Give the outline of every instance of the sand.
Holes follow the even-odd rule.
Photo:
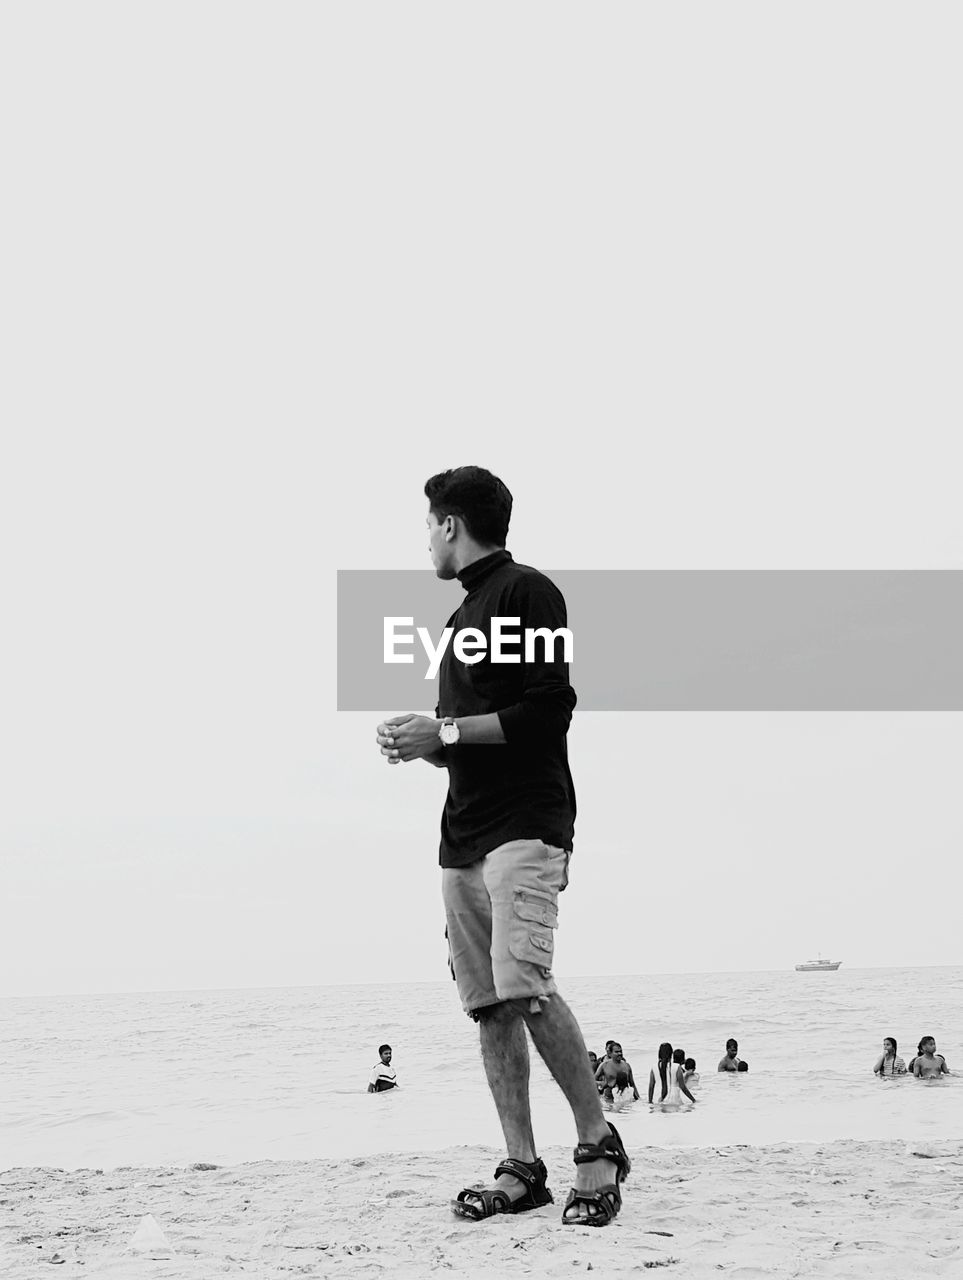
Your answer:
[[[571,1172],[570,1147],[543,1150],[557,1204],[525,1214],[471,1224],[451,1216],[447,1202],[459,1188],[488,1176],[500,1154],[491,1148],[458,1147],[436,1152],[329,1161],[252,1163],[233,1167],[91,1170],[16,1169],[0,1174],[0,1272],[6,1279],[63,1274],[95,1278],[259,1276],[374,1277],[559,1277],[595,1270],[609,1277],[657,1271],[689,1280],[713,1278],[906,1276],[963,1277],[963,1143],[843,1142],[636,1151],[621,1216],[606,1229],[564,1227],[558,1217]],[[146,1215],[147,1253],[130,1245]],[[149,1245],[153,1224],[174,1253]]]

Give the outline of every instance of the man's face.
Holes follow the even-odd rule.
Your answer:
[[[443,517],[440,523],[429,508],[426,524],[429,536],[429,551],[436,574],[440,579],[449,580],[456,577],[456,571],[453,562],[453,554],[452,543],[446,539],[446,532],[449,527],[449,517]]]
[[[389,1065],[392,1057],[392,1053],[391,1049],[383,1049],[380,1055],[381,1060],[385,1065]]]
[[[727,1055],[731,1058],[735,1058],[738,1050],[738,1044],[734,1041],[727,1042]]]
[[[613,1043],[611,1057],[617,1062],[622,1060],[623,1054],[621,1045]]]

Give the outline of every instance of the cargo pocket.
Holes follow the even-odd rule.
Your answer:
[[[544,978],[551,976],[554,947],[554,930],[558,923],[557,909],[553,895],[529,888],[515,888],[513,896],[513,916],[508,950],[516,959],[536,965]]]

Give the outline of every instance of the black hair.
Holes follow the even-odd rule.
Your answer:
[[[921,1054],[923,1053],[923,1044],[928,1041],[932,1040],[935,1045],[935,1037],[929,1035],[925,1035],[920,1039],[918,1046],[918,1053]]]
[[[616,1072],[616,1087],[620,1089],[624,1089],[628,1087],[628,1075],[623,1069]]]
[[[685,1058],[685,1053],[684,1049],[676,1048],[673,1053],[673,1062],[680,1065],[684,1064]]]
[[[749,1068],[748,1067],[748,1063],[744,1060],[740,1060],[737,1067],[737,1072],[747,1072]]]
[[[695,1071],[696,1067],[696,1062],[694,1058],[689,1057],[685,1059],[684,1066],[686,1070],[691,1071]]]
[[[729,1038],[726,1043],[726,1049],[728,1050],[731,1045],[737,1049],[738,1049],[738,1041],[734,1038]]]
[[[668,1042],[664,1042],[659,1046],[658,1055],[658,1065],[662,1088],[661,1100],[665,1100],[668,1094],[669,1088],[667,1074],[667,1067],[672,1058],[673,1050],[672,1044]]]
[[[436,474],[426,482],[424,491],[429,500],[431,512],[439,522],[449,515],[456,515],[462,519],[470,536],[479,544],[505,547],[513,502],[511,493],[502,481],[484,468],[473,466],[464,466]]]
[[[390,1044],[381,1044],[378,1049],[379,1056],[386,1050],[391,1050]]]

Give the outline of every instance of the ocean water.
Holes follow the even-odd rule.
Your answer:
[[[240,1163],[268,1158],[332,1158],[473,1144],[501,1145],[500,1131],[481,1068],[476,1027],[460,1010],[451,982],[0,999],[0,1170],[17,1166],[92,1167]],[[918,1141],[963,1137],[963,968],[846,970],[832,973],[759,972],[560,979],[560,988],[581,1022],[588,1046],[601,1054],[606,1038],[620,1039],[644,1099],[615,1118],[628,1146],[697,1146],[884,1137]],[[702,1078],[696,1108],[679,1114],[652,1112],[644,1100],[649,1069],[664,1038],[696,1058]],[[893,1034],[907,1063],[922,1035],[933,1034],[955,1075],[933,1083],[909,1079],[880,1081],[871,1074],[884,1035]],[[574,1142],[570,1112],[538,1058],[531,1069],[535,1136],[542,1146]],[[381,1041],[391,1042],[401,1089],[369,1096],[366,1083]],[[717,1075],[715,1067],[731,1034],[751,1067],[747,1075]]]

